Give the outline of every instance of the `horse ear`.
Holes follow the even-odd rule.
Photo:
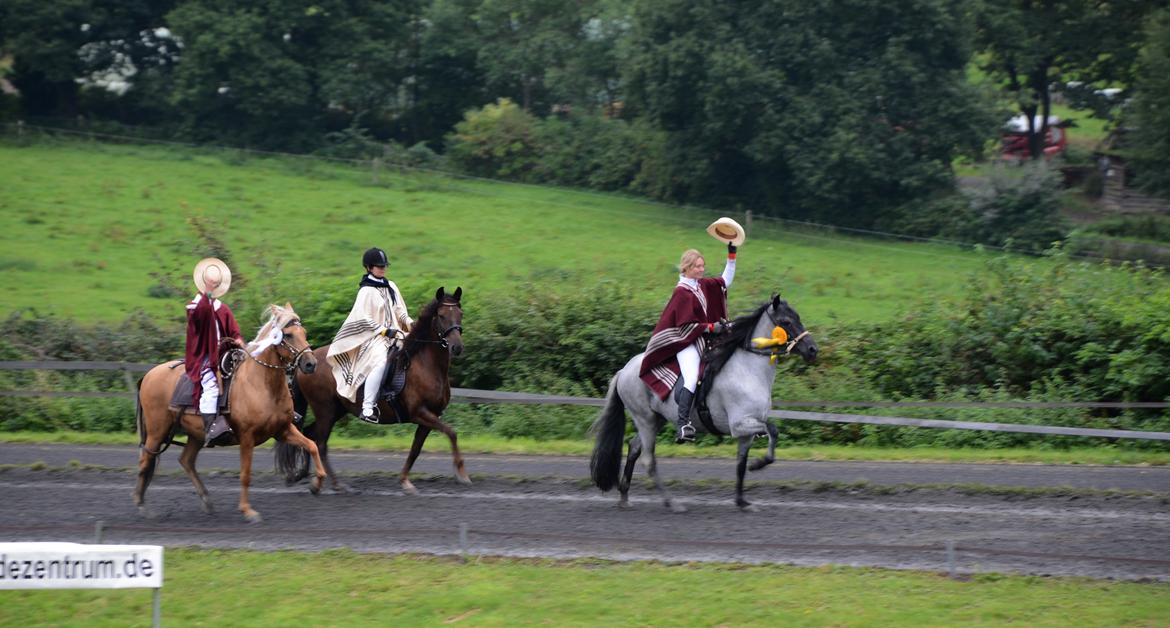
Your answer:
[[[442,302],[445,290],[443,286],[439,287],[436,293],[435,294],[435,299]]]
[[[292,309],[291,302],[287,301],[284,307],[287,311],[292,311]]]
[[[279,308],[280,307],[275,304],[270,304],[269,308],[272,315],[274,316],[278,316],[279,314]]]
[[[772,302],[772,306],[774,309],[779,307],[780,297],[778,293],[773,295]]]
[[[461,287],[457,287],[453,295],[454,300],[458,303],[461,299],[462,290]]]

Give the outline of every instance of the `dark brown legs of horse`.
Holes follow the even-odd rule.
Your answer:
[[[436,415],[422,408],[414,418],[418,426],[412,443],[412,447],[400,475],[400,485],[405,493],[412,494],[417,494],[417,489],[411,482],[409,478],[410,471],[421,451],[426,438],[432,430],[438,430],[447,436],[450,440],[455,471],[457,481],[463,484],[470,484],[471,480],[466,472],[463,459],[457,443],[457,433]]]

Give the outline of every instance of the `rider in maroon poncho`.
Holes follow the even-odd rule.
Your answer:
[[[700,374],[700,359],[706,346],[705,334],[722,332],[725,327],[727,308],[726,296],[735,274],[737,247],[729,243],[727,263],[720,277],[703,277],[706,262],[695,248],[685,251],[680,262],[680,277],[672,295],[655,328],[645,350],[639,375],[662,401],[674,390],[678,409],[676,442],[689,442],[695,439],[695,428],[690,420],[691,408]],[[677,380],[681,377],[682,385],[676,387]]]
[[[187,318],[186,349],[184,363],[186,373],[193,383],[193,399],[197,401],[204,422],[205,446],[212,445],[217,439],[231,431],[225,419],[217,413],[220,391],[216,373],[219,363],[219,344],[222,337],[232,338],[239,347],[245,346],[239,327],[230,308],[214,296],[226,278],[230,284],[230,271],[218,260],[211,262],[204,260],[196,268],[196,282],[199,292],[186,306]]]

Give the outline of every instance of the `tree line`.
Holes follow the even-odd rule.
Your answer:
[[[1134,157],[1150,188],[1170,192],[1170,88],[1170,22],[1166,0],[858,0],[738,2],[707,0],[306,0],[6,0],[0,6],[0,73],[17,91],[0,109],[4,117],[61,117],[111,121],[160,129],[172,137],[256,148],[366,156],[378,152],[423,162],[443,157],[463,171],[513,179],[627,191],[673,202],[705,204],[855,226],[904,226],[931,204],[952,191],[956,157],[982,153],[1012,110],[1046,121],[1052,86],[1073,80],[1090,85],[1121,85],[1133,99]],[[976,66],[991,80],[975,84],[967,76]],[[1035,155],[1044,128],[1032,129]]]

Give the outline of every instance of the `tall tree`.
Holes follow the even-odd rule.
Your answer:
[[[169,64],[173,59],[174,47],[167,51],[166,44],[154,35],[155,29],[164,26],[164,16],[174,4],[174,0],[6,0],[0,3],[0,55],[11,54],[13,58],[12,82],[21,90],[24,110],[29,115],[73,115],[82,113],[78,98],[83,85],[79,81],[91,76],[112,73],[132,82],[134,72]]]
[[[535,105],[548,105],[549,92],[545,77],[550,69],[564,66],[578,40],[583,24],[581,6],[590,2],[565,3],[561,0],[483,0],[478,7],[476,18],[480,40],[478,63],[485,73],[490,91],[497,96],[512,97],[526,111],[532,111]]]
[[[306,149],[319,144],[321,134],[329,128],[396,117],[405,107],[400,93],[409,68],[408,50],[411,45],[410,16],[415,13],[415,0],[264,0],[243,4],[225,0],[187,0],[168,16],[172,28],[183,44],[182,60],[177,69],[173,102],[183,113],[187,130],[198,139],[228,139],[263,147]]]
[[[981,0],[973,8],[977,25],[977,46],[985,55],[984,70],[997,79],[1027,120],[1030,151],[1033,158],[1041,158],[1051,110],[1051,86],[1075,79],[1086,83],[1126,81],[1130,78],[1137,52],[1141,44],[1140,25],[1144,17],[1159,6],[1165,6],[1166,0]]]
[[[1129,136],[1132,142],[1133,160],[1140,185],[1170,199],[1170,10],[1164,10],[1150,20],[1146,30],[1146,42],[1141,54],[1134,86],[1135,92],[1131,120],[1135,131]]]
[[[856,224],[871,224],[887,209],[950,184],[950,163],[957,150],[981,144],[988,120],[964,82],[963,69],[969,56],[969,34],[959,0],[919,0],[891,3],[880,0],[836,0],[814,3],[792,0],[764,3],[673,0],[640,0],[633,4],[631,30],[621,55],[631,109],[666,131],[668,137],[661,181],[662,195],[676,200],[742,204],[780,214]]]

